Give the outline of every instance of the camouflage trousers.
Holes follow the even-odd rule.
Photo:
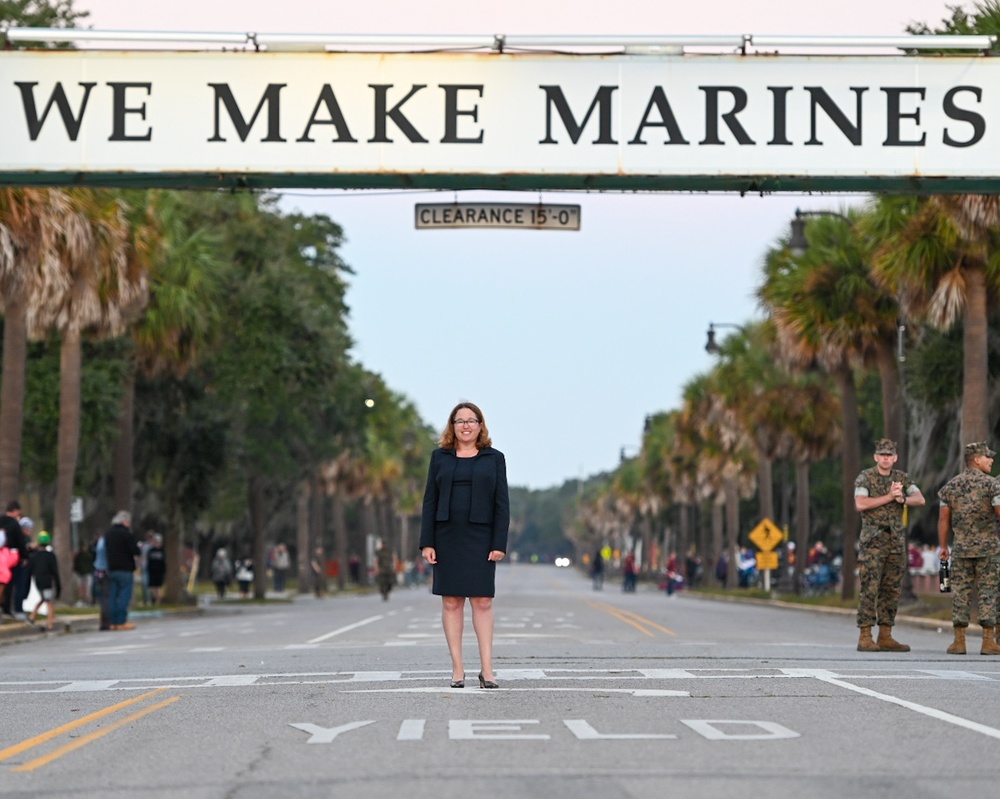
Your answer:
[[[952,617],[953,627],[967,627],[970,622],[970,609],[972,589],[974,585],[978,587],[979,601],[979,623],[984,627],[992,627],[996,625],[998,596],[1000,592],[1000,556],[986,556],[988,557],[952,558],[950,564],[950,573],[953,596]]]
[[[857,622],[858,627],[867,627],[879,625],[894,625],[900,597],[903,577],[907,564],[904,539],[900,533],[887,530],[874,531],[862,529],[862,543],[858,557],[860,588]]]

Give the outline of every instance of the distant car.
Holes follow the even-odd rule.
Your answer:
[[[556,566],[562,568],[568,567],[572,564],[570,558],[566,557],[557,557],[554,562]]]

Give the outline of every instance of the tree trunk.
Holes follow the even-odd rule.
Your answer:
[[[719,501],[713,498],[711,509],[711,535],[712,545],[711,550],[712,554],[710,563],[706,565],[706,571],[710,576],[709,580],[715,580],[715,569],[719,559],[723,552],[723,504]]]
[[[322,489],[322,484],[317,472],[310,480],[310,527],[312,543],[312,547],[323,547],[325,558],[328,554],[328,550],[325,533],[326,526],[324,509],[325,495]]]
[[[894,348],[890,342],[880,342],[876,354],[876,361],[881,383],[881,397],[883,408],[883,435],[896,442],[900,460],[904,459],[906,444],[906,422],[898,363]]]
[[[986,277],[982,266],[976,266],[965,269],[967,286],[963,336],[963,390],[961,436],[960,447],[972,442],[983,441],[989,439],[988,398],[988,372],[987,343],[988,331]]]
[[[135,370],[131,358],[124,382],[119,422],[119,435],[114,448],[114,485],[115,509],[133,511],[133,468],[134,412],[135,390]]]
[[[679,558],[681,558],[681,562],[686,568],[686,556],[690,551],[693,540],[691,533],[691,519],[690,506],[685,502],[680,502],[678,510],[678,528],[677,549]]]
[[[362,552],[360,574],[360,584],[366,586],[371,584],[370,576],[374,565],[372,556],[373,552],[368,542],[380,536],[378,517],[375,497],[369,496],[362,501],[362,517],[363,521]]]
[[[903,399],[900,393],[899,368],[894,347],[888,342],[880,342],[875,355],[875,362],[878,367],[879,379],[882,385],[882,434],[896,442],[897,451],[903,446],[906,433],[906,410],[903,406]]]
[[[331,496],[332,521],[334,538],[334,548],[338,566],[337,580],[338,590],[344,590],[348,573],[348,540],[343,493],[341,488],[335,488]]]
[[[309,480],[303,480],[301,484],[297,504],[296,543],[296,569],[299,595],[309,593],[311,584],[310,553],[310,520],[309,515],[311,492],[311,485]]]
[[[738,587],[739,565],[738,549],[739,527],[739,498],[738,489],[735,477],[727,477],[724,482],[726,513],[726,546],[728,557],[726,580],[726,589],[732,589]]]
[[[857,395],[853,372],[847,365],[834,371],[834,377],[840,390],[843,439],[842,446],[842,462],[843,466],[842,483],[843,516],[842,537],[842,598],[846,601],[853,600],[855,595],[856,541],[859,519],[854,500],[854,482],[860,470],[860,434]]]
[[[805,573],[809,543],[810,519],[810,488],[809,461],[800,459],[795,461],[795,564],[793,576],[794,592],[801,595],[804,587]]]
[[[79,449],[81,405],[80,399],[81,391],[82,348],[80,331],[70,326],[62,335],[60,358],[60,393],[57,450],[57,474],[53,532],[53,546],[58,562],[63,565],[63,572],[69,574],[73,558],[70,515],[74,489],[74,481]]]
[[[760,511],[762,519],[767,519],[772,522],[776,522],[774,510],[773,465],[773,461],[762,451],[758,451],[758,490]]]
[[[266,556],[264,534],[264,507],[263,486],[260,479],[257,475],[252,475],[248,481],[248,504],[253,547],[252,548],[254,567],[254,599],[265,599],[266,587]]]
[[[1,513],[8,502],[17,499],[20,487],[19,483],[23,430],[26,361],[27,357],[27,344],[26,301],[13,296],[7,296],[4,322],[2,380],[0,387],[0,506]]]

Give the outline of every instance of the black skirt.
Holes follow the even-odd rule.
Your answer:
[[[434,566],[432,592],[437,595],[467,597],[494,597],[496,563],[487,559],[491,550],[492,528],[490,524],[475,524],[470,522],[471,500],[472,459],[459,458],[457,463],[450,497],[449,520],[435,522],[434,543],[438,563]]]

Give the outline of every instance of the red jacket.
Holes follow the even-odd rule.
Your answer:
[[[0,548],[0,584],[9,584],[12,576],[11,570],[18,565],[19,559],[19,554],[17,550],[5,546]]]

